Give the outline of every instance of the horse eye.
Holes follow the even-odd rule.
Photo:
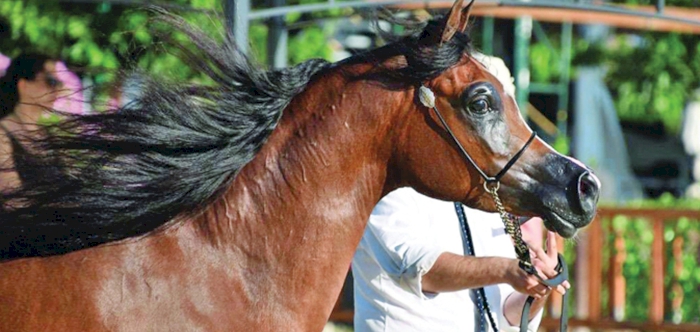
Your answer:
[[[482,97],[474,100],[468,106],[470,111],[479,114],[485,113],[489,111],[491,109],[490,104],[487,98]]]

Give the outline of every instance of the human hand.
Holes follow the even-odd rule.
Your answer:
[[[536,299],[539,299],[547,296],[552,291],[549,287],[541,283],[537,277],[537,276],[530,274],[520,267],[519,261],[516,259],[509,259],[509,262],[505,270],[506,282],[512,286],[517,292],[531,296]]]
[[[555,270],[558,263],[558,251],[556,239],[556,234],[548,230],[546,242],[547,249],[546,253],[541,247],[535,246],[530,246],[530,253],[532,262],[539,274],[544,276],[549,279],[556,277],[559,273]],[[563,283],[555,287],[556,291],[563,295],[570,286],[569,281],[564,281]]]
[[[519,266],[519,262],[516,260],[511,261],[506,269],[506,280],[518,292],[529,295],[537,299],[547,296],[551,293],[552,289],[546,285],[542,284],[537,276],[529,274]],[[556,277],[558,273],[555,269],[558,263],[558,251],[556,241],[556,236],[554,232],[548,232],[547,237],[547,249],[546,253],[541,247],[534,246],[530,246],[530,252],[533,265],[540,276],[548,279]],[[569,282],[567,280],[553,289],[563,295],[570,286]]]

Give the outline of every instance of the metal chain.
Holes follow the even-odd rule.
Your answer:
[[[506,233],[511,237],[514,242],[515,251],[522,267],[529,273],[533,273],[535,270],[531,262],[531,258],[529,252],[529,248],[522,238],[522,233],[519,224],[511,214],[507,213],[503,204],[498,194],[498,191],[500,187],[500,182],[484,182],[484,189],[490,194],[491,194],[495,202],[497,209],[504,224]]]
[[[494,199],[496,207],[505,226],[505,230],[513,240],[516,253],[519,261],[520,267],[530,274],[538,277],[542,283],[549,287],[554,287],[560,284],[568,278],[568,271],[564,262],[561,254],[558,255],[558,267],[555,269],[560,272],[556,277],[548,280],[544,280],[540,278],[536,270],[532,264],[527,244],[523,240],[519,223],[511,214],[507,213],[498,193],[500,186],[500,182],[496,181],[485,181],[484,188]],[[530,307],[535,298],[529,296],[523,308],[520,323],[520,332],[528,332],[528,327]],[[566,308],[568,292],[563,295],[560,322],[560,332],[566,332],[568,329],[568,314]]]

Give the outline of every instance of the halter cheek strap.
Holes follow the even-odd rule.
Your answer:
[[[495,176],[489,176],[479,167],[459,141],[436,106],[434,93],[428,88],[423,85],[421,85],[419,89],[419,99],[423,105],[435,111],[438,118],[446,131],[452,139],[465,159],[472,165],[486,182],[491,185],[498,185],[501,179],[506,173],[518,160],[537,135],[534,131],[524,145],[506,164]]]

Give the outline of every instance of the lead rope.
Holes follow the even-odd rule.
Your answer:
[[[558,265],[554,268],[558,272],[557,276],[551,279],[543,279],[539,274],[532,264],[531,259],[527,245],[522,238],[521,230],[519,224],[511,214],[507,213],[498,194],[500,183],[495,181],[490,187],[488,182],[484,182],[484,188],[493,198],[500,216],[504,224],[506,233],[513,239],[515,249],[519,262],[520,267],[528,273],[537,277],[539,281],[549,287],[556,287],[568,279],[568,269],[561,254],[558,255]],[[520,323],[520,332],[527,332],[531,305],[534,301],[534,297],[528,296],[522,311]],[[563,294],[560,321],[560,332],[564,332],[568,331],[567,293]]]
[[[497,325],[494,318],[483,287],[480,287],[473,290],[475,297],[474,301],[478,311],[480,320],[479,325],[479,329],[476,331],[487,331],[488,329],[485,322],[485,318],[487,318],[494,332],[498,331]],[[466,214],[461,203],[458,202],[454,202],[456,213],[461,227],[463,238],[463,250],[466,256],[476,256],[471,234],[470,228],[467,221]]]

